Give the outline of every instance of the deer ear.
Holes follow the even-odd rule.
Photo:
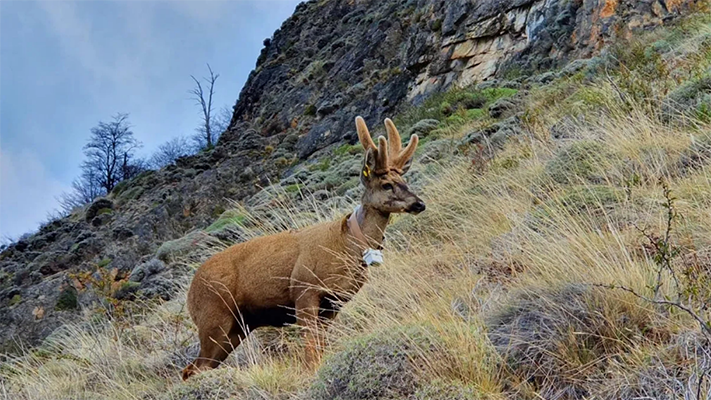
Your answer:
[[[361,181],[365,186],[371,179],[376,169],[377,159],[377,150],[372,148],[367,150],[364,156],[362,169],[360,176]]]

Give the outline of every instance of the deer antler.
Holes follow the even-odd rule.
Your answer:
[[[386,117],[385,122],[390,151],[389,155],[392,160],[396,160],[400,153],[402,146],[401,141],[401,137],[397,129],[391,119],[387,118]]]
[[[357,116],[355,121],[356,121],[357,132],[361,143],[363,146],[366,153],[370,149],[378,150],[377,149],[371,137],[370,133],[364,120],[361,116]]]
[[[376,165],[378,165],[380,169],[384,169],[386,173],[390,164],[388,154],[388,143],[383,136],[378,136],[378,142],[377,161]]]
[[[386,118],[385,123],[386,129],[390,146],[390,165],[395,168],[402,170],[414,154],[418,144],[419,140],[418,136],[414,134],[412,135],[406,148],[401,151],[402,147],[401,138],[399,133],[392,120]]]
[[[386,172],[390,164],[388,154],[388,143],[384,137],[378,137],[378,146],[376,146],[372,139],[366,124],[362,117],[358,116],[356,119],[356,125],[359,138],[366,152],[372,150],[376,157],[376,161],[377,169]]]

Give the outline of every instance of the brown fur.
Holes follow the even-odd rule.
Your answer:
[[[361,260],[363,248],[348,227],[348,215],[336,221],[319,224],[296,231],[291,231],[258,238],[232,246],[208,259],[197,271],[188,293],[187,303],[189,312],[198,329],[200,344],[200,355],[182,371],[185,380],[199,371],[216,367],[237,347],[250,331],[263,326],[280,326],[296,323],[305,327],[306,351],[307,361],[312,363],[318,359],[319,323],[334,318],[341,304],[357,293],[367,279],[367,268]],[[362,211],[355,217],[371,249],[380,246],[391,213],[402,212],[418,213],[424,210],[424,203],[408,189],[401,175],[406,172],[417,145],[417,136],[413,136],[407,149],[401,151],[399,134],[390,120],[385,120],[391,147],[388,153],[388,144],[382,136],[376,149],[362,118],[358,117],[356,123],[360,139],[366,151],[361,179],[366,188],[362,201]]]

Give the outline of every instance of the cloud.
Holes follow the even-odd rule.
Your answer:
[[[207,62],[221,75],[215,97],[216,108],[233,105],[262,47],[262,40],[270,35],[294,9],[298,0],[254,0],[250,1],[68,1],[8,2],[2,12],[2,92],[0,98],[2,117],[2,150],[0,164],[0,234],[18,236],[45,220],[47,212],[57,207],[55,196],[68,189],[82,159],[81,149],[95,123],[107,120],[117,112],[128,112],[137,139],[144,143],[143,156],[148,156],[159,144],[177,136],[191,135],[199,122],[199,115],[188,93],[192,85],[189,75],[204,76]]]
[[[149,24],[153,9],[144,7],[141,13],[137,8],[140,4],[106,3],[106,12],[115,13],[115,18],[99,17],[87,5],[80,2],[57,2],[50,1],[39,3],[47,19],[50,31],[57,40],[60,47],[68,59],[74,60],[82,69],[80,73],[87,78],[92,80],[97,87],[132,88],[137,85],[145,86],[147,78],[146,73],[151,62],[160,58],[161,48],[152,39],[154,33]]]
[[[40,223],[47,220],[48,212],[47,210],[57,208],[56,196],[71,189],[49,175],[39,158],[35,153],[25,150],[14,153],[0,147],[0,236],[17,238],[22,234],[36,229]]]

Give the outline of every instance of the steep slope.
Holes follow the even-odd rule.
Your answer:
[[[699,399],[711,397],[711,309],[711,93],[711,7],[659,29],[611,44],[603,55],[540,74],[507,81],[494,80],[429,96],[421,105],[393,116],[422,133],[422,146],[406,178],[429,205],[425,214],[395,217],[387,231],[384,266],[369,269],[369,281],[325,331],[324,358],[316,371],[305,366],[299,328],[257,329],[222,366],[182,383],[179,372],[196,355],[197,333],[185,310],[185,287],[180,287],[167,302],[111,301],[103,312],[65,325],[39,346],[0,363],[0,388],[9,398],[32,400],[65,398],[120,399],[414,399]],[[205,238],[245,239],[333,218],[351,209],[358,188],[339,183],[358,173],[362,148],[343,144],[323,149],[285,173],[286,177],[222,213],[210,226],[164,244],[151,256],[175,260],[166,268],[158,258],[132,269],[133,280],[123,281],[105,268],[109,285],[119,285],[113,296],[140,295],[154,278],[219,250],[224,243],[193,244]],[[97,202],[91,214],[108,215],[104,204]],[[80,298],[92,289],[80,289]]]
[[[233,122],[214,149],[183,159],[159,171],[150,171],[120,185],[107,197],[71,215],[43,226],[38,232],[8,247],[0,255],[0,348],[10,351],[21,344],[37,344],[65,321],[79,318],[80,312],[100,306],[110,308],[137,295],[170,299],[176,282],[190,270],[181,257],[199,248],[203,243],[217,239],[240,239],[233,232],[220,228],[243,217],[225,212],[229,199],[256,206],[267,197],[261,189],[281,180],[284,190],[293,194],[304,188],[357,196],[352,177],[359,161],[357,155],[338,165],[331,165],[323,158],[357,139],[352,124],[354,115],[363,115],[371,126],[411,104],[420,104],[437,92],[499,77],[511,80],[509,87],[519,87],[535,75],[579,57],[588,57],[600,51],[608,40],[657,26],[688,10],[693,1],[544,0],[418,1],[315,0],[299,5],[294,14],[268,41],[234,108]],[[552,77],[544,74],[534,78],[545,83]],[[200,261],[200,253],[190,260]]]

